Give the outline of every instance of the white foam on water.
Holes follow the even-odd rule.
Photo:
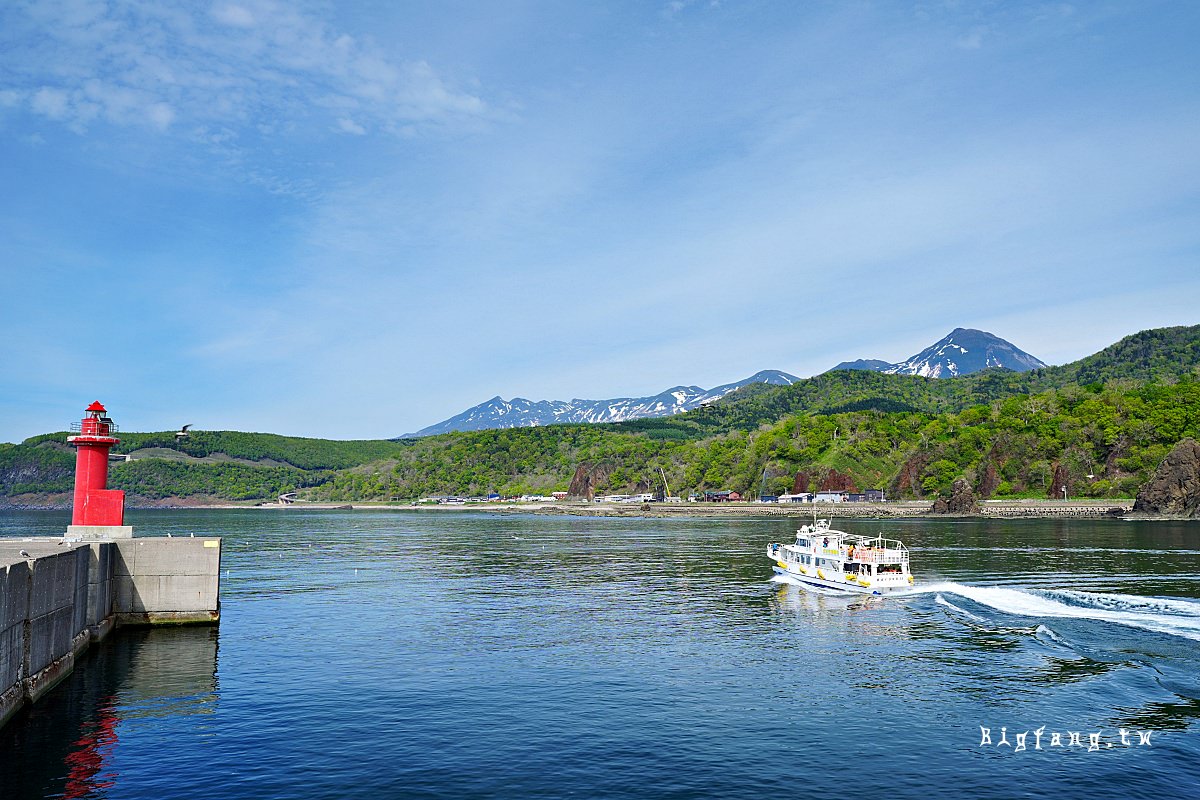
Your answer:
[[[948,601],[941,594],[937,594],[935,599],[938,604],[942,605],[963,616],[983,625],[989,625],[988,621],[981,617],[967,610]]]
[[[1067,618],[1103,621],[1200,641],[1200,602],[1183,599],[1143,597],[1134,595],[1093,593],[1078,591],[1030,591],[1022,589],[1001,587],[983,587],[946,582],[913,588],[905,596],[934,593],[944,605],[953,605],[943,600],[942,595],[956,595],[1007,614],[1044,618]]]
[[[1067,648],[1074,649],[1072,645],[1065,639],[1049,627],[1043,624],[1039,624],[1035,630],[1035,635],[1042,636],[1059,645]]]

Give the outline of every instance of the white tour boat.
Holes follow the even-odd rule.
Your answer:
[[[774,571],[811,585],[835,591],[882,595],[907,589],[914,583],[909,567],[909,551],[899,540],[849,534],[829,528],[829,520],[818,520],[800,528],[794,544],[772,543],[768,545],[768,556],[775,562]]]

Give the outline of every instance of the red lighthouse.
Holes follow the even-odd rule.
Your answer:
[[[71,426],[74,434],[68,437],[68,443],[77,448],[77,457],[72,526],[124,526],[124,491],[107,489],[109,450],[120,441],[112,435],[118,428],[109,417],[103,405],[96,400],[86,410],[86,417]]]

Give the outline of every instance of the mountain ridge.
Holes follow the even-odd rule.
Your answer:
[[[506,400],[498,395],[441,422],[395,438],[400,439],[418,438],[452,432],[579,423],[597,424],[674,415],[706,405],[750,384],[790,385],[802,379],[778,370],[762,370],[747,378],[707,389],[697,386],[676,385],[651,396],[613,398],[602,400],[575,398],[569,401],[551,400],[534,401],[519,397]]]
[[[802,379],[780,370],[761,370],[750,377],[706,390],[698,386],[678,385],[646,397],[624,397],[596,400],[577,398],[570,400],[532,400],[517,396],[508,401],[498,395],[440,422],[393,438],[401,440],[461,431],[530,427],[555,424],[600,424],[672,416],[705,406],[749,385],[758,384],[789,386]],[[1001,367],[1020,372],[1047,367],[1043,362],[994,334],[974,329],[958,327],[940,340],[902,362],[891,363],[876,359],[861,359],[840,364],[829,371],[845,369],[940,378],[970,374],[988,368]]]

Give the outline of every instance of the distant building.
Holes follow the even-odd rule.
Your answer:
[[[813,502],[813,494],[805,492],[804,493],[786,494],[781,495],[777,498],[779,503],[809,503]]]
[[[865,492],[867,502],[885,502],[885,494],[883,490],[875,489],[866,489]]]
[[[839,503],[846,502],[848,497],[847,493],[838,491],[824,491],[822,492],[817,492],[814,498],[814,502]]]
[[[772,495],[761,495],[759,499],[759,503],[777,503],[779,500],[778,496]]]
[[[552,493],[553,500],[560,501],[564,500],[568,497],[568,493],[564,491],[557,491]]]
[[[718,491],[706,491],[704,494],[704,502],[723,502],[742,501],[742,496],[737,491],[725,490]]]
[[[848,493],[845,501],[855,503],[867,502],[867,497],[865,493]]]

